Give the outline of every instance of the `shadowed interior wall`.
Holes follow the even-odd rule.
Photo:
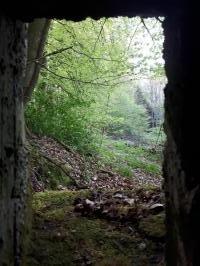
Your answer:
[[[26,52],[26,43],[25,39],[26,29],[26,25],[21,22],[17,22],[7,18],[0,18],[0,34],[1,38],[0,45],[0,265],[19,265],[21,255],[24,231],[24,227],[26,221],[25,217],[27,186],[26,159],[24,145],[24,124],[23,115],[22,92],[22,78],[25,66]]]
[[[169,16],[164,23],[164,31],[165,37],[164,50],[165,66],[168,83],[165,89],[165,129],[167,136],[167,141],[165,151],[164,171],[166,200],[167,206],[167,247],[166,258],[169,266],[178,265],[184,266],[193,265],[200,265],[200,255],[199,251],[200,241],[200,215],[199,217],[200,204],[199,151],[200,142],[199,137],[199,130],[197,129],[199,108],[198,76],[195,64],[195,58],[198,53],[198,41],[196,40],[197,26],[195,19],[187,13],[174,16]]]

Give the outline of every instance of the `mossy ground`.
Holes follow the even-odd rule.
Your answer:
[[[33,197],[33,227],[31,241],[27,259],[27,265],[32,266],[41,265],[39,266],[64,265],[83,265],[112,266],[127,266],[131,265],[138,266],[157,265],[150,263],[150,257],[155,254],[156,245],[153,241],[145,239],[136,232],[131,232],[129,227],[116,222],[111,222],[101,219],[92,219],[80,216],[75,213],[73,203],[75,198],[80,197],[86,197],[90,195],[90,191],[86,190],[78,191],[51,191],[36,193]],[[144,251],[140,247],[140,243],[145,243],[146,247]]]

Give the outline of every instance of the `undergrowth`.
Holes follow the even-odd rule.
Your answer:
[[[159,175],[161,174],[162,154],[162,149],[152,149],[147,147],[141,146],[136,146],[128,144],[124,141],[118,141],[114,140],[106,139],[99,150],[99,156],[102,163],[106,165],[107,164],[109,165],[123,176],[127,176],[129,177],[133,176],[132,170],[136,169],[140,169],[147,173]]]

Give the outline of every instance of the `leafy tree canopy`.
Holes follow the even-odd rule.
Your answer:
[[[32,98],[26,109],[26,117],[28,126],[35,132],[51,135],[59,138],[82,150],[97,148],[102,143],[102,139],[107,135],[114,137],[127,137],[133,139],[144,139],[149,130],[149,120],[151,115],[144,104],[136,100],[135,93],[136,89],[141,86],[141,80],[164,80],[164,74],[162,52],[163,37],[160,19],[148,19],[119,17],[106,19],[102,18],[98,22],[88,18],[84,21],[76,23],[69,21],[53,21],[48,37],[42,62],[35,60],[43,68]],[[148,94],[143,90],[141,95],[150,99]],[[163,97],[158,105],[162,106]],[[156,126],[162,123],[160,119]]]

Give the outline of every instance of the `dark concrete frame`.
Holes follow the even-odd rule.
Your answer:
[[[22,94],[22,82],[26,57],[26,23],[36,17],[63,18],[70,20],[79,21],[89,16],[96,19],[106,16],[134,16],[138,15],[146,17],[151,16],[166,16],[163,24],[165,37],[164,50],[165,67],[168,83],[165,89],[165,129],[167,136],[167,140],[163,170],[165,182],[167,224],[167,238],[166,259],[167,265],[172,266],[176,265],[185,266],[200,266],[200,256],[199,252],[200,240],[200,217],[199,213],[200,203],[199,152],[198,109],[199,105],[198,88],[198,75],[196,65],[198,50],[198,25],[192,9],[192,1],[148,0],[123,0],[73,1],[69,3],[59,0],[47,3],[38,0],[31,2],[14,4],[4,3],[0,11],[0,139],[0,265],[22,265],[22,258],[24,241],[28,224],[26,217],[28,188],[27,183],[26,156],[25,145]]]

